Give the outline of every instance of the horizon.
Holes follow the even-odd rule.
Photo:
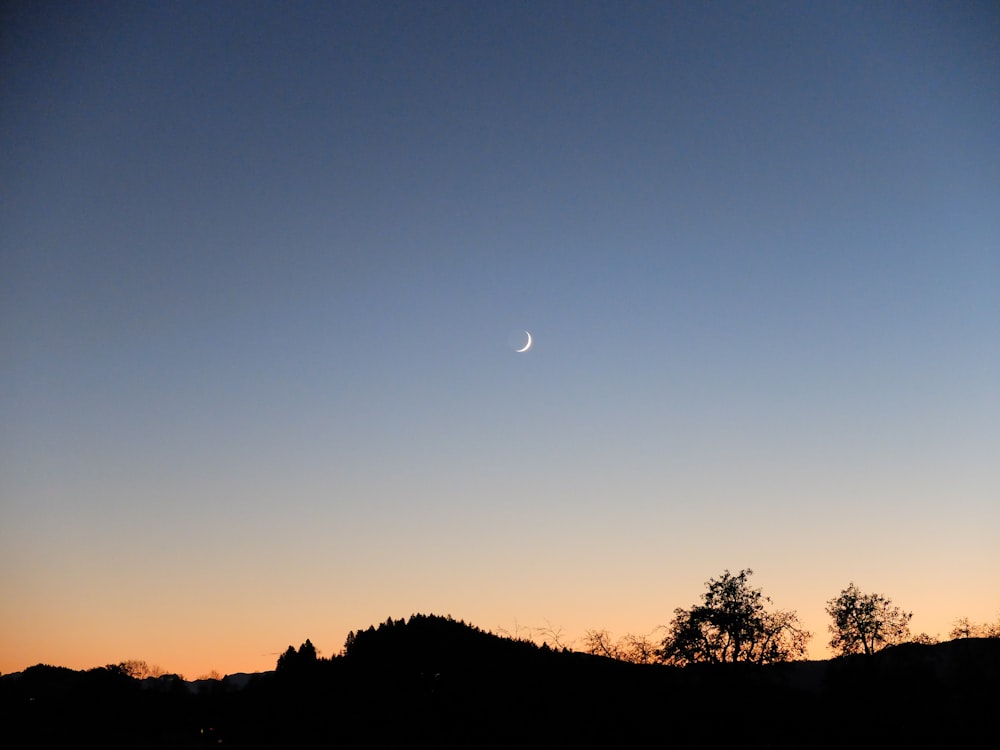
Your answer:
[[[140,659],[130,659],[87,667],[68,667],[64,665],[39,662],[15,671],[0,671],[0,676],[20,673],[29,668],[41,666],[87,671],[131,663],[139,665],[149,673],[141,675],[130,675],[139,679],[158,679],[162,677],[175,677],[187,682],[206,680],[219,680],[234,676],[258,674],[275,671],[280,656],[288,650],[298,651],[308,643],[313,646],[317,659],[329,660],[345,656],[344,647],[325,653],[308,638],[297,646],[290,644],[283,650],[275,653],[275,665],[265,669],[220,672],[216,670],[200,673],[196,676],[166,668],[159,664]],[[538,628],[526,628],[515,625],[514,632],[484,628],[463,619],[435,613],[413,613],[405,618],[387,618],[394,622],[408,622],[415,617],[446,619],[489,636],[519,642],[530,643],[540,648],[547,647],[555,651],[578,653],[616,661],[631,662],[628,658],[589,651],[579,648],[576,639],[568,643],[562,642],[563,632],[553,632],[549,625]],[[1000,618],[995,622],[970,622],[967,617],[966,624],[982,631],[989,627],[990,633],[983,632],[937,638],[933,635],[931,642],[913,639],[930,634],[913,632],[910,639],[881,645],[875,652],[911,644],[930,646],[969,639],[995,639],[997,630],[1000,626]],[[836,654],[827,646],[827,655],[818,657],[810,653],[766,664],[771,665],[804,662],[827,661],[837,658],[865,656],[861,651],[851,654]],[[380,630],[386,621],[372,623],[366,628],[358,627],[345,635],[345,640],[363,632]],[[657,660],[645,664],[681,668],[685,666]],[[607,634],[611,636],[630,634]]]
[[[550,627],[578,640],[588,628],[645,634],[697,600],[708,578],[747,566],[776,608],[797,611],[819,659],[827,644],[824,604],[852,581],[914,613],[911,631],[944,637],[957,617],[991,623],[1000,613],[1000,165],[995,126],[1000,120],[1000,12],[995,3],[720,4],[276,2],[4,5],[0,21],[0,471],[0,672],[45,663],[88,668],[135,658],[187,675],[258,671],[307,637],[326,654],[339,650],[349,630],[423,611],[450,614],[487,630]]]
[[[160,664],[136,658],[119,660],[88,667],[69,667],[65,665],[41,662],[13,671],[0,671],[0,677],[20,673],[32,667],[50,667],[71,669],[75,671],[88,671],[130,664],[140,665],[148,673],[141,675],[131,675],[137,679],[158,679],[162,677],[175,677],[187,682],[206,680],[219,680],[244,674],[258,674],[274,671],[281,656],[288,650],[297,651],[308,643],[313,646],[317,659],[329,660],[345,656],[343,644],[338,650],[326,652],[314,646],[310,637],[298,645],[290,644],[280,651],[274,653],[276,663],[267,669],[228,671],[211,670],[194,675],[164,667]],[[445,619],[495,638],[532,644],[539,648],[549,648],[555,651],[577,653],[619,661],[636,663],[625,657],[593,652],[580,647],[577,638],[567,643],[562,640],[565,636],[560,630],[553,631],[550,625],[537,628],[527,628],[516,625],[513,632],[502,629],[483,628],[472,622],[446,615],[416,612],[404,618],[387,618],[395,623],[408,622],[416,617]],[[890,648],[912,644],[936,645],[969,639],[996,639],[996,628],[1000,627],[1000,618],[995,622],[973,622],[967,617],[965,623],[981,631],[991,629],[989,633],[983,632],[943,637],[931,636],[932,641],[914,640],[930,634],[912,632],[911,639],[885,643],[875,650],[875,654]],[[851,654],[836,654],[827,646],[825,656],[816,656],[808,652],[801,656],[764,664],[770,665],[803,662],[827,661],[837,658],[865,656],[861,651]],[[380,630],[387,620],[348,631],[344,641],[363,632]],[[643,664],[681,668],[687,665],[672,664],[658,659]],[[629,633],[607,633],[615,641]]]
[[[313,644],[319,657],[330,658],[342,655],[344,645],[350,633],[359,633],[370,628],[378,629],[387,620],[381,619],[346,631],[338,647],[327,649],[318,646],[312,637],[307,636],[297,643],[290,643],[274,652],[260,655],[272,657],[271,665],[255,669],[207,670],[184,671],[135,655],[86,666],[62,664],[53,662],[35,662],[14,670],[0,669],[0,675],[19,673],[32,666],[44,666],[63,667],[80,671],[104,667],[131,661],[141,662],[150,668],[152,678],[161,675],[175,675],[186,681],[213,679],[240,674],[254,674],[274,670],[279,657],[288,648],[297,649],[307,641]],[[497,637],[531,642],[539,646],[545,644],[555,649],[566,649],[579,653],[585,653],[584,632],[576,636],[547,621],[543,625],[529,626],[516,620],[512,627],[487,627],[466,618],[444,613],[415,611],[401,618],[389,615],[388,619],[409,621],[413,616],[445,617]],[[966,637],[997,637],[993,636],[963,636],[956,638],[950,637],[950,629],[963,617],[974,627],[989,626],[1000,627],[1000,612],[995,617],[978,620],[974,617],[956,616],[949,622],[949,630],[936,633],[910,628],[911,640],[901,642],[908,643],[920,636],[930,636],[935,642],[944,643]],[[803,658],[791,658],[790,661],[827,661],[837,656],[829,645],[829,633],[824,631],[820,650],[816,648],[817,632],[813,631]],[[648,632],[632,631],[616,632],[596,626],[587,630],[606,630],[614,642],[626,635],[648,635],[658,647],[667,628],[665,623]],[[887,643],[882,648],[899,644]],[[802,623],[803,628],[808,631],[809,627]],[[216,673],[219,677],[213,678],[211,673]],[[782,609],[775,606],[767,609]],[[863,593],[883,593],[869,591]]]

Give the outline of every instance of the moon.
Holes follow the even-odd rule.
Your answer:
[[[525,330],[524,332],[527,336],[527,341],[523,347],[524,348],[516,349],[516,353],[522,353],[526,352],[531,348],[532,344],[532,338],[530,332]]]

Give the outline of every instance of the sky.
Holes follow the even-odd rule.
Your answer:
[[[586,629],[652,634],[725,570],[753,569],[752,583],[812,630],[811,657],[829,658],[826,603],[852,582],[913,612],[912,631],[945,637],[956,617],[992,622],[1000,613],[1000,17],[996,3],[468,2],[5,3],[0,28],[0,537],[0,673],[45,663],[81,669],[137,658],[189,677],[273,669],[278,653],[309,638],[325,656],[339,652],[349,631],[416,613],[449,615],[493,632],[553,631],[580,647]]]

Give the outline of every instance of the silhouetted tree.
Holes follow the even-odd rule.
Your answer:
[[[555,628],[548,621],[545,627],[536,628],[537,636],[543,639],[543,645],[551,643],[551,647],[558,650],[568,650],[570,645],[565,640],[565,636],[562,627]]]
[[[632,663],[643,664],[652,664],[659,660],[659,655],[657,646],[651,635],[626,634],[618,643],[621,659]]]
[[[276,664],[276,671],[281,672],[287,671],[293,668],[296,662],[297,653],[295,648],[290,644],[287,649],[279,657]]]
[[[107,665],[107,669],[115,671],[128,676],[134,679],[141,680],[151,677],[158,678],[166,675],[166,671],[158,665],[149,665],[145,660],[129,659],[114,665]]]
[[[318,657],[317,651],[311,641],[307,638],[305,642],[299,647],[298,656],[302,662],[315,662]]]
[[[910,639],[909,624],[912,614],[904,611],[893,604],[891,600],[880,594],[863,594],[853,582],[836,597],[827,602],[826,611],[834,619],[828,630],[833,634],[829,646],[840,655],[859,653],[870,655],[887,646],[905,642]]]
[[[318,659],[316,649],[308,638],[300,647],[298,651],[290,645],[286,651],[279,656],[276,666],[276,671],[281,672],[297,671],[315,665]]]
[[[952,629],[949,634],[951,639],[972,638],[976,637],[985,638],[1000,638],[1000,618],[994,623],[985,623],[981,625],[972,623],[968,617],[961,617],[954,621]]]
[[[618,645],[607,630],[603,629],[601,630],[586,630],[584,637],[584,652],[588,654],[606,657],[616,659],[620,659],[620,651]]]
[[[974,637],[976,626],[972,624],[968,617],[961,617],[954,621],[952,629],[949,634],[951,639],[957,639]]]
[[[734,576],[727,569],[718,580],[710,579],[706,584],[708,590],[702,597],[702,603],[686,610],[677,608],[658,654],[663,661],[672,664],[743,662],[762,664],[787,661],[804,657],[807,642],[811,634],[800,627],[796,612],[778,610],[770,613],[765,606],[771,603],[770,598],[763,596],[760,589],[751,588],[747,581],[753,570],[744,569]]]
[[[350,655],[354,647],[356,640],[356,636],[353,630],[348,632],[342,652],[345,655]]]
[[[627,634],[618,639],[614,640],[608,630],[587,630],[584,637],[584,653],[603,656],[621,661],[640,664],[651,664],[659,660],[658,650],[656,644],[649,635],[643,635]]]

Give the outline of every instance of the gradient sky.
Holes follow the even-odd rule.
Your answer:
[[[709,577],[751,566],[754,583],[813,631],[812,656],[828,656],[824,603],[852,581],[913,611],[913,630],[946,636],[955,617],[992,621],[1000,612],[1000,17],[996,3],[601,3],[583,2],[5,3],[0,61],[0,672],[43,662],[82,669],[135,657],[187,675],[272,669],[278,652],[309,637],[325,655],[338,652],[348,631],[417,612],[447,614],[493,631],[549,626],[580,644],[588,627],[646,634],[698,600]],[[525,328],[536,338],[529,353],[513,353]]]

